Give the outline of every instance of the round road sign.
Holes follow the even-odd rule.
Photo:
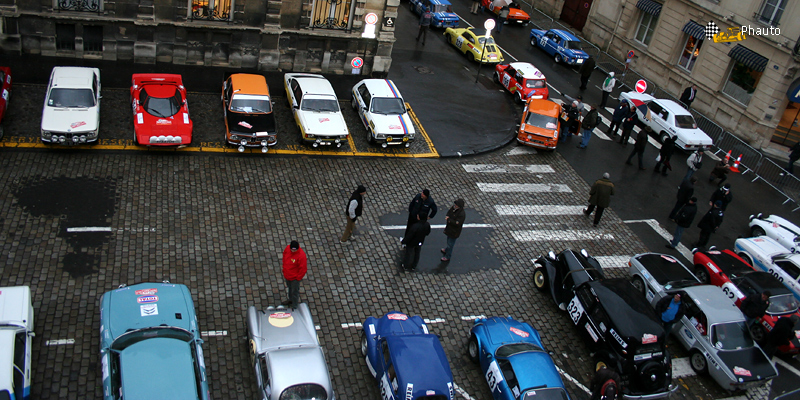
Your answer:
[[[487,31],[490,30],[494,29],[496,24],[494,19],[487,19],[484,23],[484,27]]]
[[[644,93],[645,89],[646,91],[647,86],[646,82],[643,80],[639,80],[636,82],[635,89],[638,93]]]
[[[627,58],[630,59],[634,58],[634,54],[635,54],[633,50],[630,50],[627,54]]]
[[[359,57],[354,57],[351,62],[351,66],[354,68],[361,68],[363,65],[363,59]]]
[[[370,25],[374,25],[376,24],[378,20],[378,16],[374,13],[368,13],[365,17],[365,22]]]

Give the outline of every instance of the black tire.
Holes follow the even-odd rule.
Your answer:
[[[537,43],[538,41],[535,36],[532,36],[530,39],[530,44],[535,47],[537,46]]]
[[[661,132],[660,137],[660,141],[662,144],[666,142],[667,138],[668,140],[670,136],[665,132]]]
[[[2,125],[0,125],[0,138],[1,140],[4,135],[4,129]]]
[[[644,282],[641,277],[637,276],[634,276],[631,280],[631,284],[644,296],[646,293],[646,286]]]
[[[556,54],[554,57],[554,59],[556,63],[560,63],[562,62],[562,58],[560,54]]]
[[[493,75],[493,81],[496,83],[500,83],[500,81],[499,76],[497,72],[494,72]]]
[[[524,104],[525,102],[522,97],[522,95],[520,91],[517,91],[516,98],[516,102],[520,104]]]
[[[473,333],[469,340],[467,347],[467,353],[469,357],[473,362],[478,363],[479,361],[480,350],[479,345],[477,339]]]
[[[445,33],[444,35],[447,43],[452,44],[452,37],[449,33]]]
[[[533,275],[533,281],[535,288],[541,292],[546,292],[548,289],[548,282],[545,267],[535,263],[535,267]]]
[[[375,144],[376,142],[372,131],[368,129],[367,131],[368,135],[368,140],[369,144]]]
[[[706,284],[710,283],[710,277],[708,271],[705,266],[700,265],[696,265],[695,268],[695,274],[702,283]]]
[[[752,258],[747,254],[742,252],[736,254],[741,258],[747,263],[752,266],[754,265],[753,262]]]
[[[762,325],[754,323],[754,324],[750,326],[749,330],[750,330],[751,335],[756,342],[761,342],[766,338],[767,334],[766,330],[765,329]]]
[[[355,112],[357,109],[357,105],[358,103],[354,95],[352,96],[351,105],[352,108]]]
[[[751,229],[751,236],[753,237],[762,236],[766,236],[766,231],[765,233],[764,229],[759,226],[753,226]]]
[[[367,355],[367,340],[366,335],[362,333],[362,334],[360,345],[362,357]]]
[[[693,370],[699,375],[707,373],[707,361],[705,357],[701,352],[697,351],[693,351],[690,357],[690,364]]]
[[[470,51],[468,58],[469,58],[471,62],[476,62],[476,60],[475,55],[471,52]]]

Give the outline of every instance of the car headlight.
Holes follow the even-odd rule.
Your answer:
[[[87,140],[93,140],[97,138],[98,136],[98,130],[93,130],[95,131],[88,132],[86,135]]]
[[[50,140],[52,136],[52,134],[51,132],[42,130],[41,132],[41,136],[43,139]]]
[[[315,135],[307,133],[307,135],[306,135],[308,139],[311,139],[315,138]]]
[[[386,139],[386,135],[384,134],[376,134],[376,139],[377,139],[381,140]]]

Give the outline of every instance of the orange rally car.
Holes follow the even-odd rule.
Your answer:
[[[524,109],[522,118],[518,133],[517,142],[521,144],[543,149],[551,150],[555,149],[559,138],[560,123],[558,118],[562,111],[561,105],[550,100],[536,99],[529,99]]]

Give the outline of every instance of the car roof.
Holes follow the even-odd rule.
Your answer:
[[[656,335],[661,340],[665,339],[662,325],[654,310],[641,294],[627,279],[621,278],[614,279],[605,279],[589,283],[590,288],[597,297],[599,302],[606,311],[606,315],[613,321],[613,327],[621,336],[630,338],[639,344],[645,334]]]
[[[568,31],[556,29],[555,29],[550,30],[552,31],[563,38],[565,38],[571,41],[579,41],[581,40]]]
[[[562,107],[558,104],[550,100],[538,99],[531,99],[527,106],[529,111],[539,114],[545,115],[553,117],[558,117]]]
[[[775,277],[771,273],[763,271],[754,271],[741,278],[742,281],[747,281],[759,294],[766,290],[769,290],[773,296],[784,294],[791,294],[792,292]],[[745,295],[749,295],[746,292]]]
[[[648,94],[635,92],[636,91],[628,91],[630,92],[625,92],[621,94],[621,96],[623,100],[626,98],[639,100],[643,102],[646,102],[655,100],[656,99],[652,96]]]
[[[387,79],[365,79],[355,85],[358,86],[363,83],[366,87],[373,98],[375,97],[402,98],[401,94],[392,81]]]
[[[198,336],[197,328],[194,323],[196,319],[192,300],[188,289],[185,285],[166,283],[142,283],[125,287],[108,292],[103,295],[103,304],[108,304],[107,308],[101,314],[101,323],[105,329],[109,329],[112,340],[129,330],[164,325],[181,328]]]
[[[655,253],[645,253],[633,256],[653,277],[659,284],[663,285],[671,281],[692,280],[700,282],[678,259],[670,255]]]
[[[265,78],[263,75],[249,74],[232,74],[230,77],[232,88],[234,90],[240,90],[236,93],[242,94],[265,95],[269,95],[269,89]]]
[[[86,88],[92,86],[92,81],[95,75],[99,76],[99,69],[86,67],[62,67],[58,66],[53,68],[52,75],[52,79],[53,87],[66,88]]]
[[[311,319],[308,307],[304,303],[295,310],[270,308],[256,311],[257,326],[259,330],[254,340],[260,340],[259,347],[261,353],[284,347],[318,346],[315,328]]]
[[[295,73],[287,73],[287,77],[291,79],[295,79],[299,84],[303,94],[330,95],[336,97],[335,93],[331,84],[324,76],[317,74]]]
[[[408,383],[414,384],[414,392],[420,391],[424,394],[426,389],[439,391],[438,395],[449,393],[447,383],[452,381],[452,375],[446,355],[437,336],[432,334],[389,336],[385,338],[398,379],[400,388],[405,388]]]
[[[198,399],[197,387],[192,353],[189,343],[177,339],[161,337],[154,337],[135,343],[123,350],[120,354],[120,371],[122,382],[123,398],[130,399],[164,398],[173,400],[178,399]]]
[[[709,250],[701,253],[707,257],[724,273],[730,277],[740,276],[744,274],[748,274],[755,271],[751,266],[734,255],[728,250],[723,251],[715,250]]]
[[[321,348],[288,348],[270,352],[267,357],[270,365],[270,382],[273,387],[273,393],[280,393],[288,387],[304,383],[312,383],[320,385],[328,392],[329,398],[332,393],[326,362]],[[302,373],[298,374],[301,369]]]
[[[705,313],[710,325],[714,323],[744,321],[745,319],[741,311],[735,306],[733,302],[719,287],[710,285],[701,285],[680,289],[685,292],[698,307]]]
[[[6,324],[17,325],[22,327],[29,326],[26,320],[31,301],[31,295],[29,286],[17,286],[15,287],[0,287],[0,324]]]
[[[788,253],[789,251],[782,245],[774,239],[767,236],[758,236],[760,237],[746,238],[740,238],[735,241],[747,242],[752,246],[757,248],[761,252],[768,256],[774,256],[780,254]]]
[[[691,116],[691,113],[689,112],[675,101],[667,99],[655,99],[656,102],[664,108],[671,112],[674,115],[686,115]]]
[[[508,64],[523,75],[523,77],[527,79],[545,79],[544,74],[537,68],[531,64],[526,62],[515,62]]]
[[[14,329],[0,329],[0,390],[7,388],[12,389],[14,351],[12,350],[14,343],[16,332]]]

